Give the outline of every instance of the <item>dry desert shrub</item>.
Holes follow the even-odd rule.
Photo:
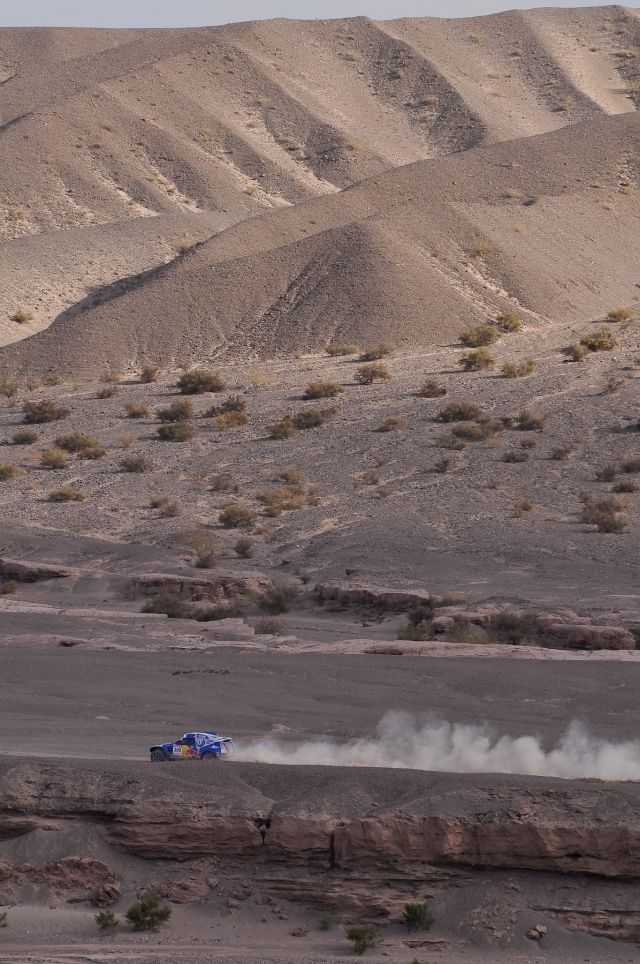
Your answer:
[[[623,461],[621,464],[621,471],[625,473],[632,474],[636,474],[640,473],[640,457],[633,457]]]
[[[284,484],[259,495],[258,499],[265,508],[265,514],[270,517],[278,517],[283,511],[294,511],[313,504],[317,504],[317,498],[315,489],[299,484]]]
[[[133,419],[140,419],[149,418],[151,413],[148,405],[142,402],[132,402],[126,404],[125,408],[128,418]]]
[[[446,423],[464,421],[471,421],[482,422],[488,420],[488,416],[480,406],[474,403],[464,401],[462,402],[451,402],[441,409],[437,416],[438,420]]]
[[[32,312],[26,309],[22,308],[16,311],[12,317],[12,320],[20,324],[26,324],[34,320],[34,316]]]
[[[378,361],[385,357],[389,356],[392,352],[392,348],[388,344],[380,343],[380,344],[367,347],[361,353],[358,360],[361,362],[369,362]]]
[[[215,393],[223,391],[227,388],[226,382],[216,373],[202,369],[192,369],[183,373],[178,380],[177,386],[182,394],[188,395],[210,393]]]
[[[299,591],[295,586],[288,584],[280,583],[265,592],[259,601],[260,607],[265,611],[275,615],[283,614],[289,611],[292,605],[299,596]]]
[[[615,376],[611,376],[604,385],[602,394],[609,395],[617,394],[624,384],[624,380]]]
[[[253,622],[253,629],[257,635],[282,636],[286,634],[287,627],[283,621],[270,617],[264,617]]]
[[[303,475],[299,468],[295,466],[289,466],[277,473],[277,478],[284,483],[291,485],[296,485],[302,483]]]
[[[553,460],[560,461],[568,460],[573,453],[573,449],[569,447],[565,446],[554,447],[550,454],[550,458]]]
[[[69,461],[69,457],[65,451],[56,447],[51,447],[40,454],[40,463],[44,469],[57,470],[67,468]]]
[[[507,452],[503,456],[502,461],[509,464],[517,464],[526,462],[529,458],[529,453],[525,450],[512,450]]]
[[[619,323],[630,320],[633,316],[633,312],[630,308],[624,307],[617,307],[609,310],[607,314],[607,321],[614,323]]]
[[[566,349],[566,354],[572,361],[577,362],[584,360],[587,356],[591,354],[590,349],[580,343],[571,343]]]
[[[198,568],[212,568],[216,560],[216,556],[219,545],[219,539],[214,533],[203,530],[187,533],[184,537],[184,543],[196,552],[195,566]]]
[[[514,422],[514,427],[521,431],[539,431],[543,429],[545,425],[545,418],[542,416],[536,416],[526,410],[519,413]]]
[[[167,518],[180,516],[180,506],[176,501],[172,500],[165,496],[159,495],[157,496],[153,496],[150,500],[150,507],[158,511],[159,516]]]
[[[0,463],[0,481],[7,481],[16,478],[22,474],[22,470],[16,465],[12,463],[4,463]]]
[[[469,328],[461,335],[460,340],[465,346],[472,348],[487,347],[498,341],[500,336],[499,332],[495,326],[489,323],[480,323]]]
[[[12,437],[13,444],[18,445],[30,445],[35,443],[38,438],[38,433],[32,430],[24,429],[15,432]]]
[[[618,496],[594,496],[587,494],[582,496],[583,508],[581,514],[581,521],[590,525],[595,525],[598,531],[602,533],[618,534],[626,530],[627,520],[623,513],[626,503]]]
[[[108,370],[102,373],[101,380],[108,384],[116,384],[121,382],[123,376],[120,371],[112,370]]]
[[[362,365],[356,370],[355,379],[359,384],[366,385],[370,385],[377,381],[385,381],[390,379],[390,374],[387,368],[384,364],[374,362],[369,364]]]
[[[219,473],[212,477],[211,482],[211,491],[218,492],[238,492],[240,487],[231,474],[227,472],[228,473]]]
[[[24,402],[23,407],[24,422],[28,424],[34,424],[47,423],[65,418],[70,414],[70,410],[62,406],[57,405],[52,399],[43,399],[39,401],[28,401]]]
[[[110,384],[100,389],[97,393],[96,398],[103,400],[111,398],[118,394],[118,387],[114,384]]]
[[[534,372],[536,365],[534,359],[526,359],[520,362],[505,362],[500,370],[504,378],[513,378],[526,377]]]
[[[318,399],[335,397],[339,394],[344,392],[344,387],[338,383],[327,381],[316,381],[308,384],[303,395],[307,399]]]
[[[220,431],[225,431],[241,427],[247,424],[249,420],[245,411],[239,410],[235,410],[220,413],[212,419],[212,425],[215,430]]]
[[[205,413],[205,417],[213,418],[219,415],[234,412],[246,412],[246,402],[240,395],[232,395],[218,405],[211,406]]]
[[[0,580],[0,596],[4,596],[9,595],[15,593],[18,589],[18,581],[11,579],[7,580]],[[5,923],[0,922],[0,926],[6,926],[6,916],[5,918]]]
[[[478,371],[487,370],[493,368],[495,364],[495,357],[485,348],[482,347],[466,353],[462,355],[458,361],[458,365],[465,371]]]
[[[248,507],[239,503],[228,503],[223,509],[219,517],[219,521],[224,528],[230,529],[242,527],[250,525],[255,521],[255,513]]]
[[[447,394],[447,389],[436,380],[434,379],[430,379],[423,382],[423,383],[416,392],[416,396],[424,398],[436,398],[441,397]]]
[[[602,327],[590,334],[583,336],[578,344],[588,352],[612,351],[617,345],[616,339],[610,329]]]
[[[305,430],[322,426],[335,414],[336,410],[333,406],[326,408],[306,409],[294,415],[292,420],[295,429],[300,430]]]
[[[19,386],[17,382],[9,379],[0,379],[0,395],[6,398],[14,398],[17,394],[19,390]]]
[[[386,418],[385,418],[375,431],[382,433],[396,431],[404,427],[405,423],[403,419],[391,416]]]
[[[57,437],[54,442],[55,446],[69,453],[76,454],[79,459],[95,459],[103,457],[106,453],[106,449],[102,445],[96,438],[78,431],[74,431]]]
[[[49,493],[48,501],[55,503],[81,502],[86,500],[86,495],[82,492],[70,486],[64,486]]]
[[[196,428],[190,421],[179,421],[177,422],[169,422],[161,424],[158,428],[157,433],[160,440],[174,442],[183,442],[192,440],[196,434]]]
[[[156,416],[162,423],[170,423],[183,422],[187,421],[193,417],[193,404],[187,399],[176,399],[167,406],[161,407],[156,410]]]
[[[140,375],[140,381],[144,384],[149,384],[155,382],[160,372],[159,366],[152,364],[147,364],[143,366]]]
[[[618,467],[614,464],[611,463],[596,472],[595,478],[597,481],[608,482],[612,482],[616,477],[618,473]]]
[[[516,313],[510,310],[504,310],[497,315],[495,323],[497,328],[504,333],[514,333],[519,332],[522,328],[522,322],[520,316]]]
[[[519,518],[532,511],[534,506],[530,499],[526,498],[522,498],[517,500],[513,507],[513,517]]]
[[[126,457],[120,461],[120,465],[123,471],[130,473],[141,474],[146,474],[152,471],[154,467],[153,462],[142,456],[138,455],[139,456],[130,456]]]
[[[234,544],[234,550],[239,557],[245,559],[252,558],[254,554],[253,544],[249,538],[245,536],[241,536]]]
[[[449,458],[442,458],[436,462],[433,468],[433,471],[440,474],[444,474],[449,471],[452,465],[452,460]]]
[[[443,447],[455,451],[463,451],[466,447],[466,442],[451,433],[448,435],[443,434],[437,437],[436,443],[439,447]]]
[[[460,439],[470,442],[476,442],[485,441],[504,429],[503,423],[498,420],[489,420],[484,422],[464,421],[455,423],[452,429],[452,435]]]
[[[355,344],[330,342],[326,347],[325,352],[331,357],[351,356],[357,354],[359,349]]]
[[[621,480],[611,487],[614,494],[631,494],[637,492],[638,488],[636,484],[630,480]]]
[[[282,419],[268,426],[266,430],[269,438],[273,440],[285,440],[291,438],[296,432],[296,428],[290,416],[287,416]]]

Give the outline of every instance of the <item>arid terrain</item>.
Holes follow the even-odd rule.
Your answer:
[[[475,19],[268,21],[190,30],[0,30],[0,961],[329,962],[354,958],[353,926],[371,934],[365,960],[415,964],[633,962],[640,946],[640,743],[637,702],[640,675],[640,12],[615,6],[509,12]],[[234,759],[151,765],[148,747],[189,731],[218,729],[236,740]],[[133,903],[152,892],[172,913],[156,930],[135,930],[124,918]]]

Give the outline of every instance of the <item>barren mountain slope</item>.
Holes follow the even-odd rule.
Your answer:
[[[606,113],[634,111],[640,46],[640,25],[636,14],[616,6],[583,10],[516,12],[469,20],[412,19],[377,24],[365,18],[340,21],[278,21],[173,31],[0,30],[0,236],[8,240],[56,230],[60,249],[68,249],[68,228],[118,224],[120,259],[110,267],[94,232],[88,242],[96,251],[95,270],[62,269],[67,293],[60,292],[60,274],[39,261],[39,248],[20,250],[33,285],[13,283],[11,266],[0,268],[1,336],[6,342],[24,337],[28,330],[10,319],[20,307],[33,314],[39,328],[79,299],[77,293],[167,261],[159,252],[171,233],[159,215],[190,217],[210,210],[220,217],[210,231],[273,207],[332,192],[390,167],[445,155],[484,143],[544,132]],[[146,230],[154,242],[141,262],[132,220],[156,219]],[[199,221],[188,234],[200,241]]]
[[[0,352],[0,365],[5,372],[98,374],[106,367],[129,369],[146,361],[173,364],[227,353],[317,349],[333,338],[364,344],[383,338],[398,346],[446,344],[471,322],[510,306],[522,311],[529,324],[599,318],[614,304],[627,304],[636,296],[640,262],[636,244],[640,206],[634,189],[639,177],[640,122],[635,113],[601,118],[551,133],[472,150],[452,157],[413,164],[377,175],[346,191],[237,224],[166,267],[141,278],[123,293],[87,310],[61,316],[49,330]]]

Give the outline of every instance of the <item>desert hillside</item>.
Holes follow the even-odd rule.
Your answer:
[[[0,231],[4,242],[0,282],[1,338],[10,343],[48,325],[59,313],[81,302],[101,301],[104,286],[160,265],[233,223],[318,196],[333,195],[360,180],[398,166],[445,157],[478,146],[529,136],[636,110],[640,25],[635,13],[616,6],[580,10],[540,10],[464,20],[412,19],[378,23],[360,17],[349,21],[270,21],[195,30],[2,30],[0,34]],[[360,244],[394,248],[394,240],[374,238]],[[418,181],[432,177],[428,166],[415,172]],[[418,254],[407,250],[411,269]],[[31,316],[25,324],[11,319]]]

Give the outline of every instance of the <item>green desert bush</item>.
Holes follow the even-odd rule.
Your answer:
[[[349,356],[357,354],[359,349],[356,345],[352,344],[344,343],[330,342],[326,347],[326,352],[330,357]]]
[[[215,393],[223,391],[227,388],[226,382],[216,373],[202,369],[189,369],[181,375],[178,381],[177,385],[181,393],[185,395],[189,395],[209,393]]]
[[[66,418],[70,414],[70,410],[62,406],[58,405],[51,399],[43,399],[38,401],[24,401],[23,408],[24,422],[28,424],[35,424],[52,422]]]
[[[381,940],[380,932],[375,926],[368,924],[360,924],[349,927],[346,931],[346,937],[353,945],[354,953],[359,956],[363,955],[366,951],[374,948],[378,946]]]
[[[171,907],[162,904],[157,894],[153,893],[144,896],[132,904],[125,915],[128,922],[135,931],[155,930],[163,923],[167,922],[171,915]]]
[[[362,362],[369,362],[378,361],[385,357],[389,356],[392,352],[392,348],[388,344],[381,343],[381,344],[370,346],[364,349],[360,355],[358,360]]]
[[[219,521],[224,528],[231,529],[238,528],[250,525],[255,521],[255,513],[248,507],[239,503],[228,503],[223,509],[219,517]]]
[[[462,344],[470,348],[487,347],[498,341],[500,336],[499,332],[495,326],[489,323],[480,323],[469,328],[461,335],[460,340]]]
[[[416,392],[416,396],[424,398],[438,398],[447,394],[447,389],[434,379],[428,379],[420,386]]]
[[[419,930],[428,931],[433,925],[433,917],[431,912],[426,903],[411,902],[404,904],[403,913],[403,922],[409,930]]]
[[[196,433],[195,425],[188,421],[180,421],[178,422],[172,422],[161,424],[158,428],[157,432],[158,436],[162,441],[181,442],[189,441],[195,437]]]
[[[64,486],[49,493],[48,501],[55,503],[81,502],[86,500],[86,495],[82,492],[70,486]]]
[[[2,462],[0,465],[0,481],[7,481],[18,477],[22,474],[22,470],[16,465],[12,463],[6,463]]]
[[[335,925],[335,919],[333,915],[329,913],[326,913],[321,915],[318,921],[318,929],[321,931],[326,932],[332,929]]]
[[[112,933],[117,927],[119,922],[117,917],[112,911],[103,910],[96,914],[95,917],[96,925],[101,933]]]
[[[390,374],[387,368],[384,364],[374,362],[372,363],[363,365],[358,367],[355,375],[355,379],[359,384],[370,385],[377,381],[385,381],[390,379]]]
[[[63,450],[54,446],[42,452],[40,456],[40,463],[44,469],[59,470],[66,468],[69,463],[69,455]]]
[[[308,384],[304,393],[304,398],[311,399],[332,398],[345,391],[343,386],[337,383],[328,381],[317,381]]]
[[[495,366],[495,358],[487,348],[481,347],[465,353],[458,359],[458,365],[465,371],[479,371],[491,369]]]
[[[503,364],[501,370],[503,377],[510,378],[526,377],[534,372],[536,365],[534,359],[526,359],[518,363],[510,361]]]
[[[12,439],[13,444],[18,445],[30,445],[35,443],[38,438],[38,433],[32,430],[25,429],[17,431],[13,434]]]

